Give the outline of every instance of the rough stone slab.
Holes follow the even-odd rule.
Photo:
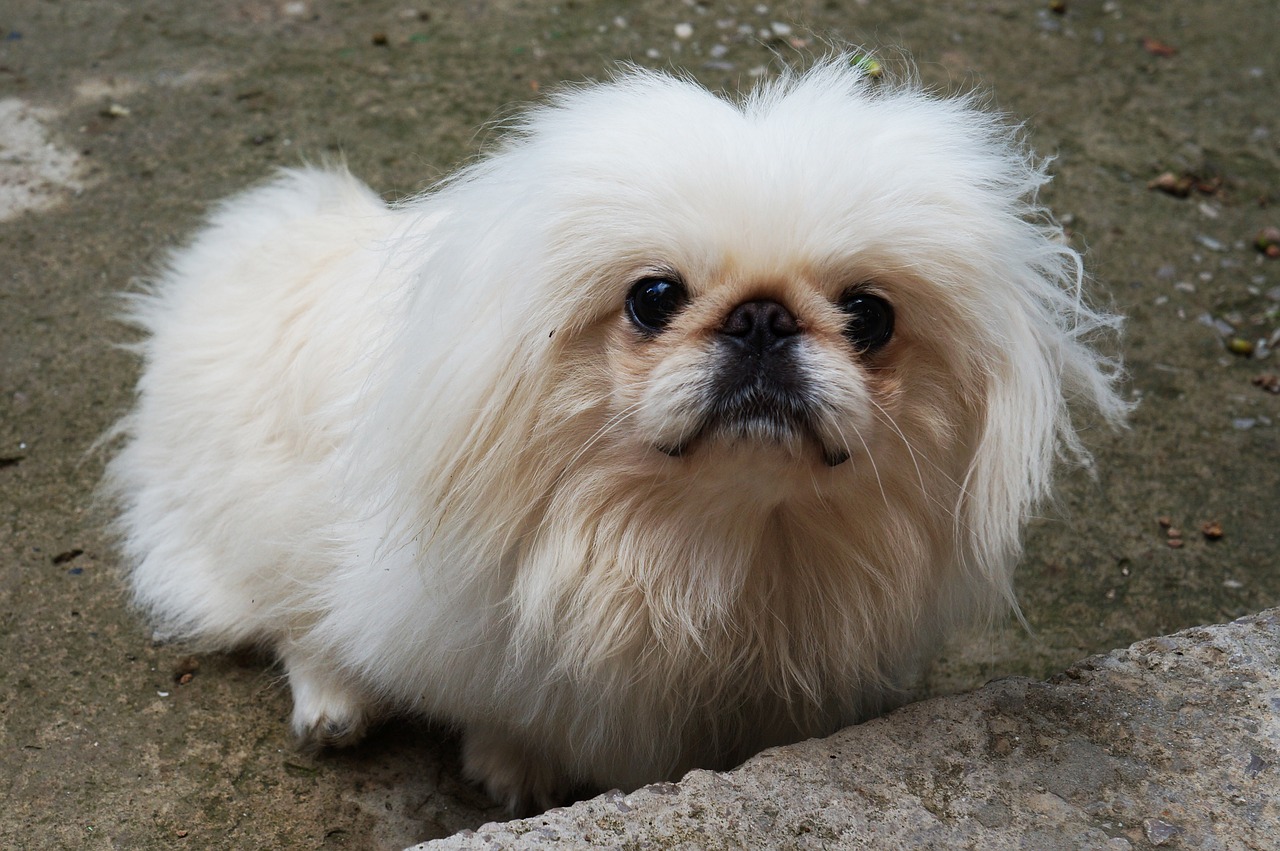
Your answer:
[[[693,771],[677,784],[657,784],[628,795],[615,792],[531,819],[493,824],[411,849],[594,847],[713,849],[755,848],[1120,849],[1131,848],[1280,849],[1280,608],[1224,625],[1195,628],[1085,660],[1045,683],[1016,678],[996,681],[973,693],[923,701],[824,739],[766,751],[731,773]]]

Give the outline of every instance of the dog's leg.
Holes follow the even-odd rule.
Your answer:
[[[282,654],[293,697],[291,727],[302,745],[312,747],[341,747],[354,744],[364,737],[373,709],[359,692],[330,666],[295,649]]]
[[[569,790],[559,765],[543,754],[534,752],[512,736],[493,727],[474,725],[465,730],[462,752],[464,773],[472,780],[483,783],[488,794],[515,816],[535,815],[566,802]]]

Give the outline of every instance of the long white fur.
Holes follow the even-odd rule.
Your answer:
[[[128,439],[108,469],[133,591],[163,632],[214,647],[264,643],[283,659],[294,694],[296,731],[319,742],[348,742],[378,713],[410,710],[459,725],[467,769],[510,805],[547,804],[572,785],[631,787],[700,766],[728,766],[765,746],[828,732],[884,707],[953,625],[1007,607],[1022,521],[1048,492],[1058,451],[1083,459],[1066,400],[1116,422],[1124,415],[1113,367],[1090,346],[1092,334],[1117,322],[1082,303],[1080,261],[1034,204],[1045,174],[1014,133],[968,98],[938,99],[911,85],[871,81],[840,55],[730,102],[675,77],[631,69],[609,83],[568,90],[524,117],[495,152],[420,198],[389,207],[343,170],[296,169],[224,204],[131,311],[146,334],[136,408],[119,426]],[[647,374],[621,309],[631,283],[658,268],[679,271],[697,304],[711,304],[728,278],[787,288],[821,324],[841,286],[870,281],[895,304],[899,328],[879,374],[836,346],[806,343],[806,368],[828,389],[836,434],[853,459],[829,470],[796,448],[710,442],[677,459],[654,450],[654,433],[679,430],[702,396],[707,354],[690,339]]]

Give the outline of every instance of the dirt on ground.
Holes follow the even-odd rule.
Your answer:
[[[1280,262],[1255,245],[1263,229],[1280,225],[1280,61],[1271,0],[896,2],[877,0],[775,4],[708,2],[397,2],[218,0],[203,3],[10,0],[0,10],[0,767],[0,848],[398,848],[501,816],[484,795],[459,777],[456,742],[447,730],[407,721],[385,725],[354,750],[316,755],[296,752],[286,728],[290,700],[271,661],[153,644],[144,621],[128,607],[93,492],[105,458],[92,444],[129,405],[137,370],[113,300],[189,235],[211,203],[289,164],[341,159],[390,200],[421,190],[482,149],[499,118],[562,82],[603,77],[621,61],[687,70],[711,87],[738,92],[786,62],[801,62],[835,44],[881,45],[891,69],[910,55],[926,85],[946,92],[981,88],[994,106],[1024,120],[1036,150],[1056,157],[1046,202],[1087,255],[1096,298],[1130,317],[1121,348],[1137,408],[1125,432],[1088,431],[1097,475],[1065,475],[1060,502],[1032,523],[1017,586],[1031,633],[1012,623],[953,644],[927,683],[932,692],[963,690],[1004,674],[1044,676],[1085,655],[1198,623],[1223,621],[1280,600],[1280,354]]]

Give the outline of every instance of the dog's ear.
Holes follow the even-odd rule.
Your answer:
[[[1050,489],[1057,436],[1064,415],[1056,388],[1057,378],[1047,351],[1024,326],[1010,339],[1000,358],[989,363],[984,379],[981,426],[971,464],[963,484],[957,516],[969,543],[970,569],[978,571],[1015,608],[1011,575],[1021,550],[1020,533],[1025,520]]]
[[[1118,365],[1087,343],[1100,333],[1118,331],[1120,317],[1093,310],[1082,301],[1080,256],[1073,250],[1041,234],[1041,249],[1024,268],[1005,271],[1017,285],[1000,306],[1003,336],[997,349],[987,359],[983,379],[981,427],[956,514],[969,541],[970,569],[979,571],[1015,608],[1011,576],[1021,550],[1020,529],[1050,492],[1055,464],[1060,458],[1090,468],[1093,459],[1081,443],[1071,411],[1119,426],[1132,406],[1116,394],[1115,385],[1122,374]]]

